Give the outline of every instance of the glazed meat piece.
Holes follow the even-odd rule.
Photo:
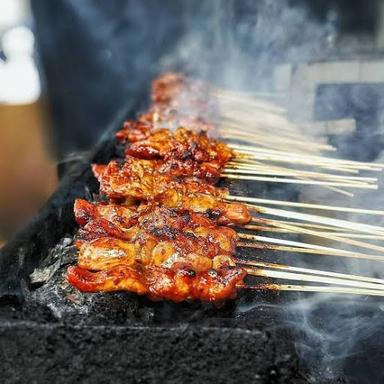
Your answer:
[[[215,125],[207,121],[213,121],[213,116],[217,115],[216,106],[210,94],[210,89],[205,83],[198,81],[189,79],[180,74],[174,73],[167,73],[154,80],[152,86],[152,99],[153,103],[149,111],[138,117],[138,122],[130,121],[125,122],[122,130],[118,132],[116,136],[119,141],[128,141],[133,142],[148,138],[148,128],[151,130],[158,128],[166,128],[174,130],[179,127],[184,127],[192,131],[199,132],[214,131]]]
[[[214,132],[216,125],[212,123],[208,123],[200,114],[193,116],[183,114],[178,111],[167,106],[163,106],[155,105],[146,113],[140,115],[138,121],[141,122],[152,125],[153,129],[162,128],[167,128],[173,130],[182,127],[195,132]],[[119,141],[126,141],[128,131],[124,136],[123,129],[119,135],[121,135],[126,138],[122,140],[118,137]]]
[[[74,203],[74,212],[76,221],[80,225],[84,225],[94,218],[103,218],[115,224],[128,228],[137,223],[137,220],[140,213],[136,207],[130,207],[103,202],[95,203],[91,203],[83,199],[76,199]]]
[[[154,127],[153,123],[144,120],[140,121],[135,121],[129,120],[124,122],[122,129],[116,133],[116,137],[118,141],[123,142],[129,141],[130,143],[147,139],[150,135]]]
[[[156,78],[152,83],[152,92],[151,97],[154,104],[159,103],[169,103],[176,98],[179,93],[182,92],[183,88],[186,87],[187,80],[186,77],[181,74],[175,73],[166,73]]]
[[[152,267],[146,275],[146,279],[149,289],[148,295],[151,299],[156,300],[165,299],[177,302],[188,300],[198,300],[210,302],[216,302],[235,298],[238,288],[242,287],[246,272],[240,268],[224,268],[217,270],[210,270],[199,273],[186,269],[180,269],[176,270]]]
[[[171,177],[159,175],[155,179],[154,170],[155,166],[154,162],[146,160],[140,160],[129,157],[124,163],[120,163],[114,160],[107,165],[93,165],[92,168],[94,174],[100,183],[100,192],[112,199],[116,199],[151,200],[155,191],[162,192],[162,187]]]
[[[202,237],[210,238],[211,241],[220,241],[223,252],[233,253],[237,237],[236,232],[229,228],[216,225],[218,220],[210,219],[205,213],[196,213],[184,210],[162,207],[155,205],[143,205],[136,207],[125,207],[117,204],[91,203],[81,199],[76,199],[74,206],[75,218],[83,227],[79,232],[84,234],[80,238],[84,240],[90,240],[97,237],[110,236],[127,240],[134,240],[140,231],[145,231],[153,235],[163,239],[171,239],[176,237],[180,233]],[[84,233],[88,233],[96,237],[85,237]],[[130,215],[127,221],[127,211]]]
[[[227,162],[234,157],[233,153],[225,143],[209,139],[204,133],[197,134],[183,128],[178,128],[174,133],[167,129],[157,129],[150,131],[149,126],[141,123],[126,122],[123,129],[117,133],[117,137],[122,141],[130,140],[132,143],[126,150],[126,154],[127,158],[134,157],[138,159],[151,160],[163,160],[156,162],[157,173],[171,175],[175,177],[194,177],[205,180],[211,183],[217,182],[220,177],[221,171]],[[141,137],[144,138],[140,140],[135,140]]]
[[[131,267],[146,266],[151,265],[174,269],[181,268],[190,268],[197,272],[201,272],[214,268],[220,268],[226,266],[234,266],[235,263],[232,256],[228,254],[219,254],[217,244],[209,243],[208,239],[203,238],[195,239],[188,244],[184,244],[188,241],[188,236],[181,236],[172,240],[160,240],[154,236],[142,233],[134,242],[128,242],[118,239],[110,237],[102,237],[86,242],[76,243],[79,248],[78,259],[78,265],[83,268],[94,271],[105,270],[120,265],[126,265]]]
[[[152,206],[138,209],[137,224],[130,227],[124,226],[124,221],[112,216],[113,223],[108,220],[108,211],[98,208],[104,204],[91,204],[84,201],[77,201],[75,205],[77,210],[75,215],[86,207],[87,211],[92,212],[94,216],[87,216],[88,221],[79,231],[76,237],[76,245],[79,249],[78,263],[81,267],[94,270],[109,268],[113,265],[126,264],[131,266],[135,263],[172,266],[179,265],[188,266],[198,271],[206,270],[214,266],[233,264],[232,257],[236,249],[237,233],[232,229],[215,225],[212,221],[201,215],[178,211],[162,207]],[[86,204],[93,206],[92,210]],[[104,211],[107,215],[103,216]]]
[[[165,164],[160,161],[150,161],[128,157],[123,163],[113,160],[107,165],[93,165],[92,169],[95,176],[100,182],[100,191],[111,199],[131,197],[140,200],[149,200],[171,188],[176,189],[186,189],[191,192],[196,192],[209,193],[217,195],[224,194],[226,190],[214,187],[208,183],[204,183],[196,179],[191,175],[180,180],[180,168],[170,169],[168,173],[164,170]],[[206,168],[201,166],[200,173]],[[184,172],[189,169],[185,165]]]
[[[218,225],[244,225],[250,222],[252,217],[246,205],[239,203],[228,203],[223,201],[219,198],[205,193],[189,193],[189,190],[185,193],[179,190],[169,189],[155,198],[162,205],[171,208],[175,208],[203,214],[207,214],[210,218],[215,220]]]
[[[148,293],[148,287],[140,272],[135,269],[128,266],[120,265],[108,270],[95,272],[92,272],[78,266],[70,266],[67,271],[67,279],[69,283],[78,289],[83,292],[108,292],[120,290],[121,291],[127,291],[142,295]]]
[[[79,249],[79,260],[84,268],[96,270],[105,269],[104,265],[132,264],[136,262],[143,264],[165,265],[170,266],[176,264],[188,265],[198,270],[205,270],[215,265],[227,264],[231,265],[235,247],[234,240],[235,236],[229,237],[224,230],[205,235],[200,228],[196,228],[197,236],[190,229],[186,234],[174,232],[172,236],[168,234],[160,237],[149,232],[139,231],[130,239],[114,238],[112,234],[89,233],[87,240],[81,233],[82,238],[76,241],[76,245]]]
[[[75,287],[84,292],[97,292],[128,291],[136,293],[141,295],[145,294],[154,300],[160,300],[164,299],[179,302],[187,300],[200,300],[210,302],[216,302],[235,298],[238,289],[242,287],[246,272],[240,268],[224,268],[197,273],[189,269],[175,269],[177,270],[151,266],[139,270],[126,266],[118,266],[104,271],[92,272],[77,266],[68,267],[67,279]]]
[[[92,168],[94,174],[101,184],[100,191],[112,198],[118,198],[122,195],[129,195],[140,200],[140,196],[145,199],[150,199],[155,192],[160,193],[171,184],[181,184],[176,179],[184,178],[186,183],[190,184],[199,181],[203,181],[206,183],[216,180],[220,177],[220,171],[213,165],[209,163],[199,165],[194,162],[168,161],[170,162],[141,160],[133,157],[128,157],[123,164],[114,160],[107,165],[93,165]]]
[[[180,115],[198,118],[199,117],[206,121],[210,121],[212,110],[215,105],[211,96],[211,87],[206,83],[193,79],[188,78],[178,73],[166,73],[153,81],[152,86],[152,106],[158,108],[167,108],[171,111],[176,111]]]
[[[106,166],[101,166],[97,165],[93,166],[93,170],[100,183],[100,191],[109,198],[119,201],[125,201],[127,204],[133,201],[150,201],[155,202],[169,208],[175,208],[200,213],[205,213],[216,218],[218,224],[228,225],[230,224],[239,225],[243,225],[247,223],[251,220],[251,216],[246,205],[237,203],[228,203],[221,200],[227,193],[225,189],[217,188],[211,185],[191,180],[186,180],[182,182],[177,181],[168,176],[152,172],[149,166],[152,162],[144,160],[131,160],[126,162],[121,166],[113,161]]]
[[[78,266],[87,269],[96,271],[99,270],[107,270],[118,265],[133,266],[135,265],[137,256],[139,251],[137,244],[130,243],[111,237],[101,237],[88,242],[82,242],[79,247],[78,262]]]
[[[165,129],[158,129],[151,132],[145,139],[134,142],[127,148],[126,153],[135,157],[147,159],[162,159],[167,160],[171,159],[184,160],[192,160],[201,163],[214,161],[222,167],[230,160],[234,157],[233,151],[224,143],[216,140],[211,139],[203,132],[197,133],[185,128],[178,128],[175,132]]]

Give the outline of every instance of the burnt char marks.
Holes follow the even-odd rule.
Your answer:
[[[148,228],[148,232],[160,239],[165,240],[163,239],[168,239],[175,240],[179,232],[176,228],[172,228],[168,226],[156,227],[149,226]]]

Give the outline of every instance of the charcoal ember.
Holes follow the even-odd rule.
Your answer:
[[[51,249],[47,257],[43,260],[38,268],[35,268],[32,274],[30,274],[30,280],[31,284],[40,284],[48,282],[60,268],[64,265],[70,264],[76,261],[76,255],[77,251],[73,244],[73,239],[70,237],[64,237],[60,242]]]

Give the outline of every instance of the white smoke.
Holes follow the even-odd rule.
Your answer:
[[[274,66],[283,62],[305,62],[327,58],[337,40],[337,31],[332,23],[322,24],[313,20],[305,9],[290,7],[286,1],[263,0],[257,2],[241,1],[242,18],[238,18],[239,4],[234,1],[221,2],[217,1],[207,2],[200,15],[187,20],[188,32],[180,42],[176,51],[164,56],[162,61],[163,69],[170,70],[182,61],[182,67],[186,72],[230,88],[257,91],[273,89],[272,74]],[[321,294],[301,295],[286,294],[288,304],[284,306],[285,320],[295,335],[298,354],[312,371],[312,380],[316,382],[337,377],[346,365],[351,365],[350,357],[360,351],[362,345],[379,333],[384,323],[383,312],[384,306],[379,299]],[[384,278],[384,264],[345,258],[290,255],[288,264]],[[341,195],[322,189],[308,188],[301,196],[302,200],[338,205],[382,209],[384,205],[384,178],[380,177],[381,190],[373,192],[359,192],[350,200]],[[339,214],[343,219],[382,225],[384,218],[377,216],[366,216]],[[376,380],[377,376],[371,372],[361,372],[356,377],[370,377]],[[333,9],[330,15],[330,22],[337,20],[337,15]],[[377,132],[366,133],[373,136],[383,132],[380,126]],[[251,310],[260,304],[256,303],[242,310]],[[356,368],[349,366],[346,370],[352,375]],[[384,151],[377,160],[384,160]],[[370,151],[368,139],[368,146],[361,151]],[[343,146],[342,137],[338,143]]]

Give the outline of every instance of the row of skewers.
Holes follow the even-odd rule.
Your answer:
[[[313,244],[261,236],[260,232],[303,233],[383,253],[384,247],[362,241],[368,237],[381,238],[384,234],[384,228],[280,209],[266,207],[261,205],[283,205],[306,208],[303,204],[231,195],[227,189],[215,186],[221,177],[250,180],[279,181],[275,174],[292,175],[292,179],[283,178],[285,182],[316,183],[345,193],[344,188],[372,188],[375,179],[296,169],[297,164],[352,174],[363,169],[376,171],[382,166],[326,158],[316,154],[304,153],[303,137],[298,142],[296,154],[282,151],[278,142],[274,148],[271,141],[256,140],[260,145],[243,144],[246,140],[257,139],[251,135],[241,136],[232,126],[233,138],[243,140],[242,144],[228,144],[212,138],[222,125],[216,117],[221,100],[231,100],[230,96],[211,90],[203,83],[191,81],[180,75],[166,74],[153,82],[151,109],[134,121],[127,121],[115,137],[126,146],[124,159],[113,160],[107,165],[95,164],[92,169],[100,184],[100,200],[91,202],[80,199],[75,201],[74,212],[80,228],[76,236],[76,245],[79,251],[77,265],[68,268],[67,280],[80,291],[91,292],[124,290],[147,296],[154,300],[165,299],[174,301],[197,300],[216,302],[235,297],[239,289],[258,289],[356,293],[384,296],[384,280],[373,278],[283,265],[258,261],[257,256],[251,259],[241,259],[235,255],[238,247],[359,258],[383,262],[383,255],[349,251]],[[320,283],[324,285],[258,284],[246,284],[245,278],[250,276],[300,282]],[[307,208],[318,209],[343,210],[343,207],[330,207],[310,204]],[[290,124],[286,123],[286,136],[295,141],[295,133]],[[284,120],[280,110],[271,108],[264,113],[278,113],[280,124]],[[307,145],[306,150],[318,151],[323,145]],[[292,164],[297,161],[292,167],[274,166],[266,162]],[[363,211],[370,214],[381,214],[381,211]],[[279,216],[279,221],[264,216]],[[258,104],[259,108],[266,110],[266,104]],[[246,110],[250,101],[241,104]],[[291,145],[289,140],[283,145]]]

